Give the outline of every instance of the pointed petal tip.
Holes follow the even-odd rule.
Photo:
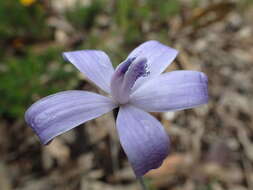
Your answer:
[[[32,116],[33,115],[29,113],[29,111],[32,107],[34,105],[31,105],[25,113],[24,116],[25,121],[27,124],[33,131],[38,137],[41,144],[44,145],[49,145],[53,139],[55,137],[49,138],[51,139],[46,139],[42,138],[40,133],[36,130],[36,125],[34,123]]]
[[[136,170],[134,170],[134,173],[136,177],[141,177],[145,175],[146,174],[151,170],[157,169],[162,165],[163,161],[161,161],[161,162],[156,164],[155,166],[148,168],[145,169],[140,171]]]
[[[155,118],[149,114],[139,109],[132,106],[125,106],[120,108],[119,114],[117,120],[117,124],[116,124],[121,144],[128,158],[137,177],[143,175],[152,169],[158,168],[162,163],[169,153],[169,146],[170,148],[169,138],[165,130],[159,121]]]
[[[108,93],[110,93],[110,83],[111,77],[114,72],[114,69],[111,63],[110,59],[106,53],[100,50],[76,50],[78,51],[63,52],[62,55],[64,60],[70,62],[90,80],[103,90]]]
[[[64,61],[68,61],[68,60],[67,56],[68,52],[63,52],[62,55]]]
[[[174,71],[167,73],[162,74],[152,80],[151,80],[141,87],[131,95],[130,101],[132,104],[149,112],[154,112],[175,111],[192,108],[201,105],[208,103],[208,77],[204,73],[196,71],[183,70],[181,71]]]
[[[100,116],[110,111],[117,106],[111,99],[97,94],[85,91],[71,90],[73,91],[66,91],[57,93],[46,97],[32,104],[25,113],[25,120],[27,123],[37,135],[40,139],[41,143],[45,145],[49,144],[55,137],[85,122]]]
[[[207,104],[209,100],[208,85],[208,77],[205,73],[201,72],[199,72],[200,74],[200,80],[203,84],[203,91],[202,89],[203,95],[203,102],[199,105]]]
[[[141,168],[133,167],[134,172],[136,176],[137,177],[141,177],[143,176],[151,170],[156,169],[158,169],[163,163],[163,162],[169,154],[169,148],[168,151],[163,155],[161,155],[160,160],[157,160],[144,168]]]
[[[202,72],[199,72],[200,74],[201,81],[205,83],[208,83],[208,78],[206,74]]]

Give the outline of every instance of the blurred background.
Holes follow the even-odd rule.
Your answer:
[[[42,146],[33,132],[24,122],[24,112],[36,100],[56,92],[73,89],[84,89],[98,92],[99,90],[92,84],[69,63],[64,62],[61,56],[61,52],[82,49],[100,49],[107,52],[115,66],[123,60],[131,50],[144,41],[152,39],[157,40],[179,50],[180,54],[168,70],[185,69],[203,71],[209,76],[210,104],[194,109],[172,113],[153,114],[163,123],[171,138],[171,154],[160,168],[145,175],[145,182],[150,190],[253,190],[253,104],[252,100],[253,90],[253,0],[247,0],[54,0],[0,0],[0,7],[0,157],[0,190],[22,190],[136,190],[141,189],[119,144],[112,114],[107,114],[58,137],[49,146]]]

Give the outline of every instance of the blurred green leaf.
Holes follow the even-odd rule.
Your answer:
[[[0,113],[9,115],[13,117],[22,117],[26,109],[34,100],[50,94],[70,88],[71,76],[72,76],[74,80],[74,72],[68,72],[63,69],[65,64],[61,58],[59,50],[54,49],[50,49],[45,52],[39,55],[35,55],[30,51],[26,56],[22,57],[13,57],[7,58],[0,62],[0,66],[5,68],[5,71],[2,71],[0,77],[1,84],[0,89],[0,93],[4,101],[0,101]]]
[[[10,1],[0,1],[0,21],[1,19],[0,27],[0,40],[4,40],[19,37],[24,37],[24,38],[28,37],[34,39],[42,39],[46,38],[49,34],[49,28],[46,24],[46,14],[43,7],[41,5],[37,4],[31,5],[33,6],[26,7],[21,4],[17,0],[14,0]]]
[[[80,30],[84,29],[88,29],[92,27],[94,25],[96,16],[99,14],[103,7],[103,1],[101,0],[94,0],[90,5],[86,6],[82,5],[79,1],[74,7],[75,8],[71,8],[66,11],[65,16],[70,23],[76,28]]]

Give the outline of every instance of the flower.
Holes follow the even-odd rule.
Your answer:
[[[29,6],[36,2],[36,0],[20,0],[20,3],[25,6]]]
[[[83,50],[63,53],[63,57],[70,62],[93,82],[109,95],[106,97],[95,93],[79,90],[75,90],[60,92],[44,98],[35,103],[29,108],[25,114],[25,120],[29,124],[39,137],[43,144],[47,144],[55,137],[85,122],[100,116],[118,107],[120,107],[116,121],[116,126],[121,144],[130,162],[137,177],[142,176],[151,169],[159,167],[169,152],[169,139],[167,134],[161,123],[154,117],[146,112],[162,112],[180,110],[194,107],[208,102],[207,78],[204,73],[195,71],[175,71],[162,74],[165,69],[176,57],[177,51],[156,41],[147,41],[139,46],[131,52],[127,58],[114,70],[109,58],[103,51],[95,50]]]

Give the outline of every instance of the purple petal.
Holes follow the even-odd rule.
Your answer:
[[[142,44],[135,49],[129,54],[128,58],[137,57],[139,56],[144,57],[148,60],[147,65],[148,65],[148,69],[150,73],[148,77],[141,78],[137,80],[134,89],[137,89],[144,81],[149,80],[149,79],[162,73],[171,63],[175,58],[177,55],[178,51],[165,45],[164,45],[157,41],[153,41],[148,41]]]
[[[43,144],[46,144],[50,141],[55,137],[85,122],[89,120],[93,119],[110,111],[117,106],[108,98],[94,93],[83,91],[74,90],[72,91],[66,91],[57,93],[46,97],[33,104],[25,113],[25,121],[29,124],[39,137]]]
[[[131,92],[133,86],[137,79],[144,76],[148,75],[146,68],[147,67],[146,62],[147,62],[146,58],[139,57],[136,59],[126,60],[117,67],[112,77],[111,82],[111,94],[114,100],[120,103],[120,104],[124,104],[128,102]]]
[[[83,50],[79,51],[67,52],[63,53],[64,58],[69,61],[91,80],[93,82],[102,89],[107,92],[110,93],[110,83],[111,77],[114,72],[114,71],[113,67],[109,58],[103,51],[93,50]]]
[[[130,98],[130,102],[134,105],[145,110],[149,112],[154,112],[173,111],[185,109],[194,107],[208,102],[208,81],[207,76],[203,73],[195,71],[176,71],[163,74],[154,78],[143,85],[132,94]]]
[[[151,169],[157,168],[161,165],[163,160],[165,159],[169,152],[169,139],[163,127],[160,122],[156,120],[153,116],[139,109],[129,105],[126,105],[121,107],[118,114],[117,123],[117,129],[119,136],[121,144],[134,170],[137,177],[143,175]]]

